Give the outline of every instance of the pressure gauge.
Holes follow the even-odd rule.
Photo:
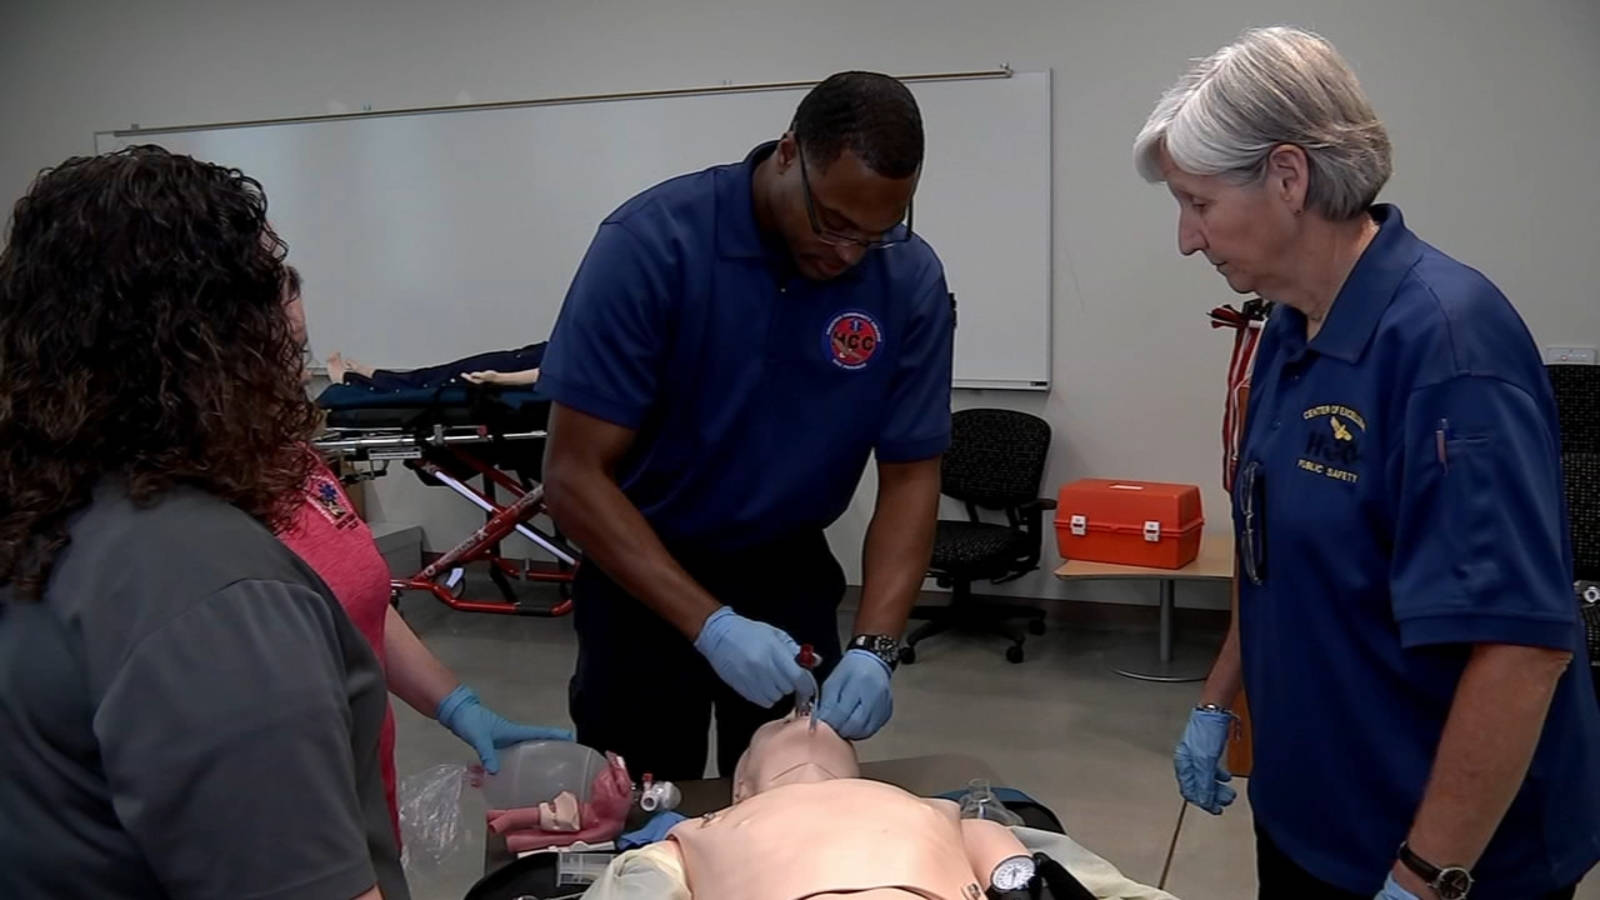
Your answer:
[[[994,870],[991,876],[992,887],[999,891],[1013,891],[1025,888],[1035,875],[1036,869],[1034,860],[1027,856],[1015,856],[1003,860]]]

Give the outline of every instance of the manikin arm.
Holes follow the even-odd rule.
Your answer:
[[[465,373],[460,377],[473,384],[492,384],[504,386],[525,386],[535,384],[538,380],[540,371],[538,367],[532,369],[510,372],[503,372],[492,370],[488,370]]]
[[[963,819],[960,823],[963,843],[976,880],[986,889],[993,887],[992,880],[995,872],[1005,861],[1020,858],[1031,861],[1031,854],[1010,830],[996,822],[983,819]]]

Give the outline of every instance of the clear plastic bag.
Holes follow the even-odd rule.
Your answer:
[[[399,784],[397,794],[402,842],[402,864],[409,876],[435,873],[441,870],[453,856],[463,850],[468,837],[462,826],[461,795],[472,776],[463,765],[438,765],[407,777]]]
[[[960,817],[966,819],[983,819],[993,821],[1008,827],[1020,826],[1024,824],[1020,816],[1006,808],[993,791],[988,781],[984,779],[974,779],[969,784],[967,792],[960,799]]]

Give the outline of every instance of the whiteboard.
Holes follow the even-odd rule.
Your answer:
[[[805,90],[797,89],[342,117],[308,121],[98,133],[97,152],[144,142],[241,169],[264,185],[274,226],[290,247],[290,261],[302,272],[312,349],[320,360],[336,350],[362,362],[393,368],[419,366],[545,339],[551,331],[566,289],[600,221],[629,197],[669,177],[740,159],[754,145],[782,134]],[[941,256],[959,307],[954,369],[957,386],[1042,389],[1050,377],[1051,115],[1049,72],[1000,79],[913,82],[927,132],[927,160],[916,200],[915,226]]]

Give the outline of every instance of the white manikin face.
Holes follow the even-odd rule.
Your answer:
[[[853,745],[838,736],[829,725],[819,722],[815,731],[810,731],[810,718],[792,716],[768,723],[756,731],[747,750],[740,758],[734,777],[733,799],[735,803],[780,785],[860,777],[859,763]]]

